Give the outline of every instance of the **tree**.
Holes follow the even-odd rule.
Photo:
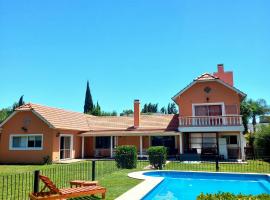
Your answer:
[[[22,95],[19,99],[19,101],[14,103],[12,107],[13,109],[13,111],[17,108],[25,104],[24,99],[23,101],[23,96],[25,95]]]
[[[9,115],[13,112],[13,109],[9,107],[10,108],[4,108],[0,110],[0,123],[1,123],[6,119],[10,116]]]
[[[91,114],[95,116],[101,116],[102,112],[101,111],[101,106],[100,108],[98,101],[97,104],[93,106],[92,110],[89,112]]]
[[[102,110],[98,102],[97,102],[95,106],[94,104],[92,111],[87,114],[90,114],[96,116],[117,116],[117,112],[115,111],[111,112],[107,112],[103,111]]]
[[[24,99],[23,101],[23,96],[25,95],[22,95],[19,100],[18,105],[19,107],[25,104]]]
[[[121,114],[120,112],[120,116],[125,116],[126,115],[127,116],[133,114],[133,110],[131,109],[126,109],[128,110],[123,110]]]
[[[270,107],[269,107],[264,99],[260,99],[256,100],[249,99],[247,102],[250,110],[250,114],[252,119],[253,131],[256,132],[257,117],[262,116],[270,112]]]
[[[270,156],[270,147],[269,149],[270,143],[270,125],[264,126],[266,125],[262,125],[258,130],[255,135],[255,139],[254,144],[255,142],[255,147],[260,150],[262,150],[263,155],[268,156]]]
[[[91,93],[89,85],[89,81],[87,81],[87,84],[85,97],[84,112],[85,113],[91,113],[94,107],[94,106]]]
[[[167,109],[164,107],[163,106],[160,110],[161,113],[166,114],[167,114]]]
[[[177,114],[177,109],[175,103],[169,103],[167,107],[167,113],[170,114]]]
[[[244,128],[244,132],[247,133],[248,133],[248,125],[249,119],[251,116],[251,110],[249,105],[247,101],[245,100],[244,99],[241,103],[240,108],[240,113],[242,116],[242,120]]]
[[[144,104],[143,108],[141,112],[144,113],[157,113],[158,111],[158,104],[147,103],[149,104]]]

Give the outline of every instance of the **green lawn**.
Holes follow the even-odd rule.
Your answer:
[[[92,174],[92,162],[90,161],[83,162],[68,164],[38,165],[0,165],[0,199],[27,199],[29,192],[31,192],[33,188],[34,170],[41,170],[41,174],[48,176],[59,188],[69,187],[69,180],[91,180]],[[113,199],[120,195],[140,182],[139,180],[128,178],[127,173],[138,170],[143,170],[144,167],[148,165],[148,162],[138,162],[138,165],[136,169],[128,170],[121,170],[117,168],[114,161],[96,161],[96,179],[100,182],[102,186],[106,187],[108,191],[106,199]],[[77,198],[80,199],[96,199],[92,197],[86,198]],[[40,184],[40,188],[42,188],[44,184]]]
[[[89,180],[92,176],[92,162],[90,161],[69,164],[38,165],[0,165],[0,199],[19,199],[27,199],[28,193],[33,189],[33,171],[39,169],[41,173],[50,177],[56,184],[60,188],[65,187],[69,187],[69,181],[76,179]],[[139,162],[139,163],[136,169],[126,170],[121,170],[116,167],[114,161],[96,161],[96,180],[98,180],[102,186],[106,187],[107,189],[106,199],[114,199],[139,183],[140,183],[140,180],[132,179],[127,176],[127,174],[134,171],[143,170],[144,167],[148,165],[148,161]],[[270,173],[270,164],[262,161],[248,161],[247,164],[239,164],[235,163],[231,164],[220,164],[220,171],[224,172],[261,173]],[[174,162],[176,161],[167,164],[165,168],[167,170],[199,171],[215,171],[215,163],[192,163]],[[76,200],[88,200],[101,199],[98,197],[86,197],[82,198],[76,198]],[[40,187],[42,187],[41,183]]]
[[[222,172],[231,172],[250,173],[270,173],[270,162],[260,161],[249,160],[251,161],[247,161],[247,163],[219,163],[219,171]],[[168,170],[173,170],[194,171],[216,171],[216,165],[213,161],[213,163],[191,163],[175,162],[171,162],[166,165],[165,169]]]

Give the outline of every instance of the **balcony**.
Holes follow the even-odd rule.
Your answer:
[[[179,117],[179,130],[182,132],[199,131],[197,132],[217,131],[242,131],[244,130],[242,122],[242,116],[240,115],[227,115],[225,116],[183,116]]]

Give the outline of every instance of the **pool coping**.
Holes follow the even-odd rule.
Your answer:
[[[135,186],[114,200],[128,200],[126,199],[133,200],[139,200],[143,198],[160,183],[165,179],[162,177],[153,177],[144,175],[144,173],[149,172],[159,172],[157,171],[166,172],[189,172],[206,173],[231,174],[235,174],[264,175],[268,176],[270,179],[270,174],[254,173],[249,173],[229,172],[216,172],[196,171],[190,171],[172,170],[144,170],[146,171],[142,171],[132,172],[128,174],[128,177],[141,180],[145,180],[144,181]]]

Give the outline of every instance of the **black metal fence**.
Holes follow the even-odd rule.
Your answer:
[[[50,178],[59,188],[70,187],[70,180],[100,180],[105,176],[119,170],[116,165],[114,160],[99,160],[91,161],[87,161],[68,164],[59,164],[49,165],[45,167],[41,167],[45,169],[38,170],[40,174],[44,175]],[[36,189],[40,190],[44,185],[38,181],[39,184],[35,183],[35,170],[30,172],[26,172],[9,175],[0,175],[0,200],[14,200],[18,199],[21,200],[28,199],[29,193],[34,191],[36,185]],[[138,169],[142,169],[146,165],[144,161],[138,161],[137,166]],[[39,168],[39,166],[36,167]]]
[[[59,188],[70,187],[69,181],[74,180],[101,180],[114,172],[121,170],[117,168],[114,160],[97,160],[95,161],[87,161],[69,164],[64,164],[58,165],[58,164],[43,166],[39,173],[49,177]],[[196,171],[225,172],[255,173],[266,173],[270,174],[270,163],[268,157],[265,157],[260,159],[252,159],[240,162],[220,161],[217,159],[205,161],[200,161],[196,160],[192,161],[182,161],[172,160],[168,161],[164,168],[166,170]],[[34,191],[34,172],[26,172],[22,173],[9,175],[0,175],[0,200],[14,200],[18,199],[21,200],[28,199],[29,193]],[[134,170],[144,170],[149,169],[149,162],[145,160],[137,162],[137,169],[128,170],[127,172],[130,172]],[[44,186],[41,182],[36,189],[40,189]]]

